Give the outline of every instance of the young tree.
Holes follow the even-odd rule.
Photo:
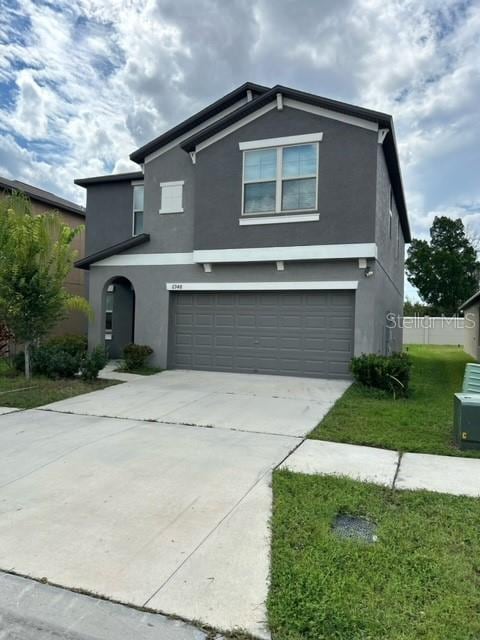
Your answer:
[[[80,227],[73,229],[62,223],[59,216],[54,212],[33,216],[29,199],[22,194],[16,193],[0,201],[0,319],[14,335],[16,342],[24,343],[25,359],[25,376],[31,378],[30,355],[31,345],[47,334],[59,320],[63,318],[69,308],[91,314],[90,307],[85,299],[68,293],[63,286],[64,280],[71,269],[77,254],[71,245],[73,239],[84,229]]]
[[[479,265],[476,255],[476,250],[466,235],[463,223],[461,219],[454,220],[447,217],[436,217],[430,230],[431,242],[414,239],[409,248],[406,263],[407,278],[411,284],[417,288],[421,298],[426,304],[435,308],[440,314],[451,315],[456,313],[460,304],[474,294],[478,288],[477,274]]]

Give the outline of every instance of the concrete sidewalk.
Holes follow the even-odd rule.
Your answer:
[[[300,473],[346,476],[359,481],[373,483],[397,489],[412,490],[422,490],[474,497],[480,497],[480,459],[412,453],[401,454],[395,451],[320,440],[305,440],[285,461],[280,468]]]

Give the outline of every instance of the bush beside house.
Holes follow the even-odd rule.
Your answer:
[[[373,387],[387,391],[395,395],[406,396],[408,393],[411,369],[411,360],[407,353],[396,353],[389,356],[385,356],[374,354],[362,354],[361,356],[353,358],[351,364],[351,370],[356,381],[367,387]]]

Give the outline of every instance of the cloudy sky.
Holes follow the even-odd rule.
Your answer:
[[[4,0],[0,0],[0,175],[27,181],[82,203],[85,192],[73,185],[73,178],[134,169],[128,159],[130,151],[247,80],[269,85],[278,83],[393,114],[397,130],[408,206],[414,234],[425,235],[435,214],[461,216],[470,227],[480,223],[480,0]]]

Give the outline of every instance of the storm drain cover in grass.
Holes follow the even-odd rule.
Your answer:
[[[369,521],[364,518],[347,515],[338,515],[335,520],[332,527],[334,533],[343,538],[353,539],[369,543],[374,543],[378,540],[376,533],[377,529],[377,525]]]

